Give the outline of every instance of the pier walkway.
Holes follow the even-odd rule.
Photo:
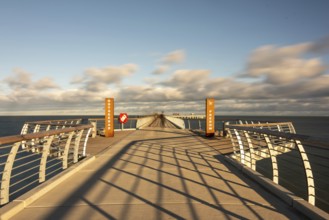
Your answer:
[[[299,219],[303,219],[303,216],[239,172],[233,167],[225,162],[220,155],[232,149],[229,142],[225,140],[207,139],[194,134],[189,131],[170,128],[149,127],[141,130],[130,131],[120,138],[107,144],[112,139],[102,138],[91,140],[88,146],[90,152],[96,154],[96,159],[17,214],[11,219],[160,219]]]

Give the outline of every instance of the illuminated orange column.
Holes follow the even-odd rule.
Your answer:
[[[212,98],[207,98],[206,101],[206,136],[209,137],[214,136],[215,130],[215,100]]]
[[[105,133],[105,137],[113,137],[114,135],[114,99],[112,98],[105,98]]]

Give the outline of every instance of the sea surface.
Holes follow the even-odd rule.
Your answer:
[[[222,121],[231,121],[238,120],[259,122],[257,121],[278,122],[292,122],[296,130],[297,134],[307,135],[316,137],[329,138],[329,117],[325,117],[293,116],[216,116],[216,129],[222,130]],[[0,137],[20,134],[20,132],[24,123],[30,121],[55,120],[67,119],[82,118],[82,123],[88,123],[88,118],[100,118],[104,116],[0,116]],[[194,129],[199,126],[199,121],[191,121],[191,125]],[[204,128],[204,121],[200,121],[201,127]],[[185,122],[186,126],[187,128],[187,122]]]

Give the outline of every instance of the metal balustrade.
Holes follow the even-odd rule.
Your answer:
[[[34,133],[42,131],[46,131],[55,129],[56,130],[57,129],[74,126],[75,125],[81,124],[82,119],[68,119],[64,120],[55,120],[43,121],[39,121],[25,122],[22,128],[21,133],[22,134]]]
[[[322,138],[316,138],[304,135],[295,134],[295,130],[293,124],[289,122],[281,123],[269,123],[225,125],[225,129],[231,139],[234,153],[230,156],[244,165],[258,172],[271,179],[275,183],[281,185],[306,200],[311,204],[328,211],[329,209],[329,194],[328,190],[329,184],[329,176],[328,172],[329,164],[329,140]]]
[[[90,125],[75,125],[71,127],[32,133],[21,135],[2,137],[0,139],[0,206],[5,204],[64,170],[72,164],[76,163],[82,158],[86,156],[86,148],[88,139],[92,126]]]
[[[91,125],[93,126],[92,131],[92,136],[93,138],[97,136],[95,135],[104,135],[105,118],[89,118],[88,120]],[[136,123],[138,119],[139,118],[129,118],[127,123],[125,124],[121,124],[117,121],[119,120],[114,120],[114,127],[116,131],[125,130],[136,130]]]

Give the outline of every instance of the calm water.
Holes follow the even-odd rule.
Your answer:
[[[288,116],[225,116],[216,116],[216,120],[228,121],[235,120],[245,120],[277,122],[293,122],[293,123],[298,134],[302,134],[306,135],[329,138],[329,117],[306,117],[294,116],[296,117]],[[21,129],[25,121],[55,120],[66,119],[83,118],[83,123],[87,123],[87,118],[98,118],[102,116],[0,116],[0,137],[5,136],[20,134]],[[217,121],[217,129],[221,129],[221,123]],[[195,121],[193,127],[197,127],[195,123],[199,123]],[[201,122],[203,129],[205,123]]]

